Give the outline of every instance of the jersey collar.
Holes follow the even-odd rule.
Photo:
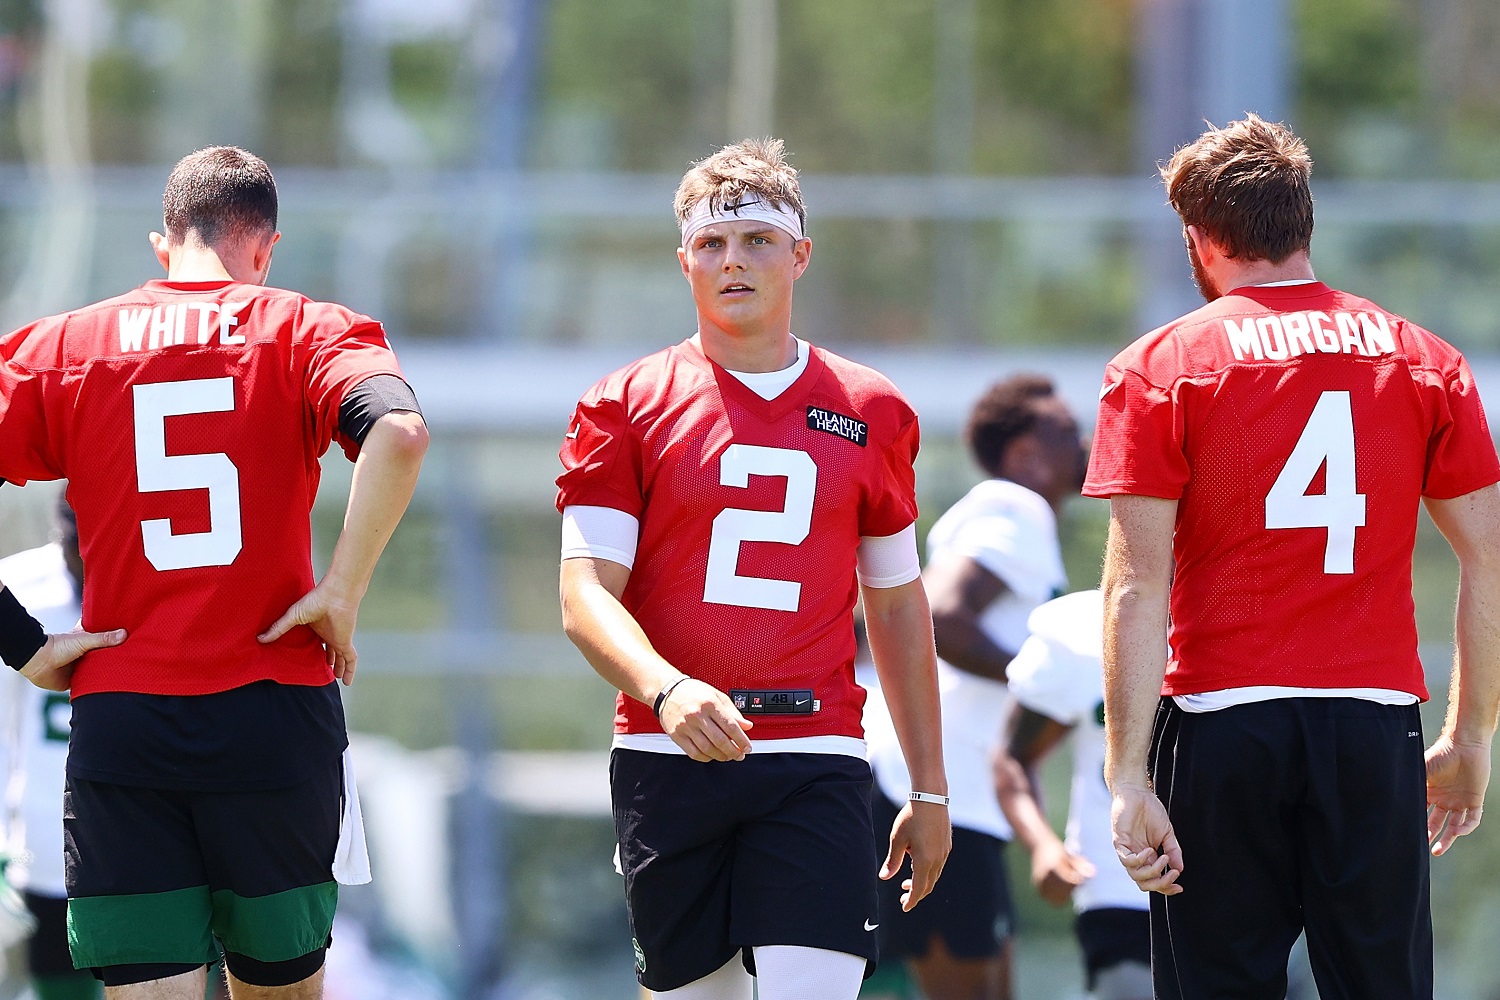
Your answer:
[[[812,387],[821,376],[825,366],[821,349],[808,342],[808,358],[805,369],[795,381],[772,400],[766,400],[745,385],[729,371],[708,357],[692,339],[688,338],[677,346],[683,357],[712,376],[722,396],[736,401],[739,405],[761,414],[768,420],[779,419],[803,403]]]

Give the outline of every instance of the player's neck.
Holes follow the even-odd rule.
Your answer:
[[[1243,261],[1220,258],[1218,273],[1213,275],[1221,291],[1226,293],[1237,288],[1283,281],[1311,280],[1315,278],[1308,254],[1304,251],[1298,251],[1279,263],[1262,260],[1249,260]]]
[[[175,282],[213,282],[232,281],[244,283],[259,283],[260,275],[255,272],[253,264],[243,259],[246,255],[233,253],[221,254],[218,250],[193,242],[171,247],[166,279]]]
[[[760,373],[780,371],[795,363],[798,356],[796,341],[788,328],[758,332],[726,331],[711,324],[699,322],[698,344],[708,358],[727,370],[746,373]]]

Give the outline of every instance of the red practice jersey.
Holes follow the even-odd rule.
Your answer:
[[[1242,288],[1141,339],[1112,360],[1106,371],[1085,495],[1129,494],[1177,499],[1171,646],[1163,693],[1176,695],[1257,685],[1394,689],[1428,697],[1417,652],[1411,570],[1420,499],[1454,498],[1500,481],[1500,467],[1471,371],[1458,351],[1432,334],[1360,298],[1312,284]]]
[[[722,690],[805,690],[820,702],[816,714],[754,715],[756,739],[824,735],[861,736],[862,689],[853,681],[856,554],[861,536],[887,536],[904,530],[916,517],[913,462],[918,448],[917,416],[884,376],[813,346],[802,376],[769,402],[711,361],[690,340],[635,363],[599,381],[580,401],[561,452],[558,505],[605,506],[633,515],[641,523],[637,556],[622,600],[660,654],[679,669]],[[651,708],[621,694],[614,729],[616,733],[662,733]]]
[[[312,301],[294,292],[229,282],[151,282],[125,295],[27,326],[0,341],[7,369],[0,401],[0,476],[14,483],[67,478],[86,569],[82,624],[89,630],[127,628],[126,643],[88,654],[74,673],[73,696],[109,690],[167,694],[209,694],[264,679],[308,686],[332,681],[319,639],[303,626],[271,645],[260,645],[255,638],[314,585],[309,516],[319,481],[319,459],[338,432],[339,406],[350,389],[375,374],[401,374],[379,323],[335,305]],[[341,441],[352,459],[354,443]]]

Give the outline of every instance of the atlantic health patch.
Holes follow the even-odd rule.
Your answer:
[[[806,410],[808,428],[834,434],[863,447],[867,446],[868,424],[863,421],[819,407],[809,405]]]

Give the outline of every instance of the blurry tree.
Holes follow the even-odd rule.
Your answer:
[[[550,43],[540,83],[543,132],[552,138],[544,147],[554,161],[535,163],[540,167],[596,166],[623,170],[650,171],[682,169],[689,160],[706,154],[707,141],[692,135],[700,102],[722,103],[729,72],[727,31],[699,31],[700,23],[728,23],[724,0],[657,0],[645,3],[599,3],[592,0],[553,0],[545,34]],[[607,162],[599,162],[599,152],[574,148],[576,141],[604,143],[609,154]],[[592,127],[574,128],[578,116],[592,119]]]
[[[1120,174],[1131,170],[1135,122],[1132,75],[1136,0],[999,0],[981,5],[980,41],[980,92],[975,169],[981,173],[1022,174]]]

